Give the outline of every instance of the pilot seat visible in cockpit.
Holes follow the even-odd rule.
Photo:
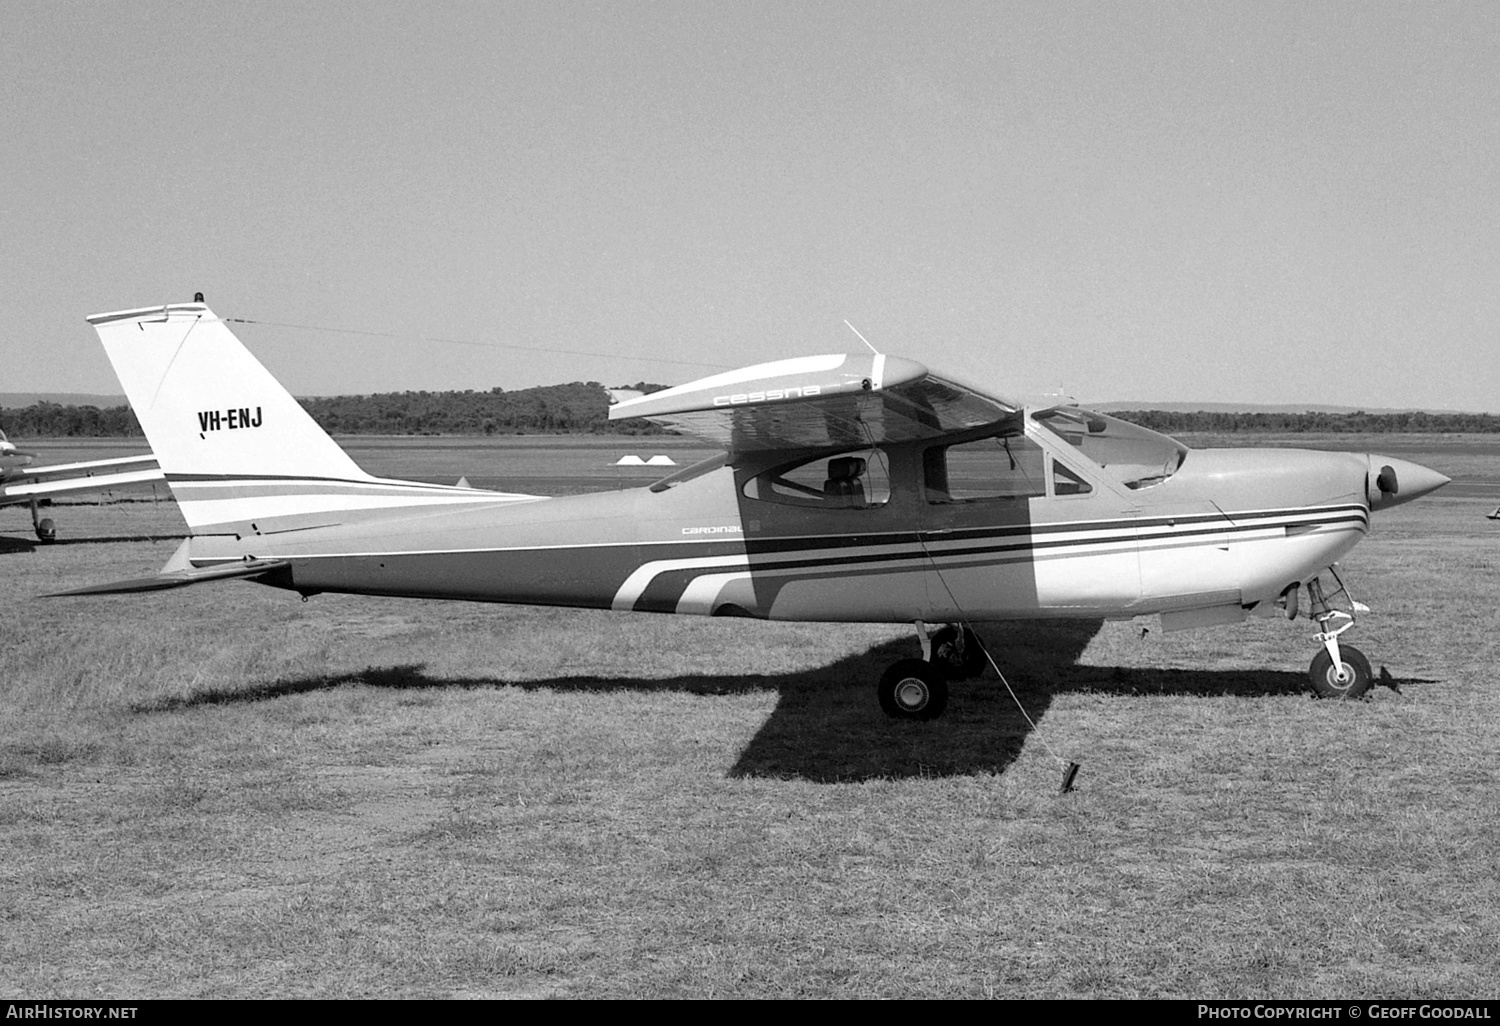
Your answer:
[[[866,505],[864,487],[861,480],[866,468],[866,459],[859,457],[840,457],[829,460],[828,467],[829,476],[823,490],[829,506],[836,507],[860,508]]]

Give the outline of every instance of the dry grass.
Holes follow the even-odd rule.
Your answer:
[[[1010,625],[984,630],[1040,729],[1032,730],[994,680],[961,687],[942,721],[896,726],[875,709],[872,679],[913,644],[903,628],[775,624],[322,596],[305,604],[274,590],[229,583],[146,597],[33,600],[44,591],[149,571],[169,556],[173,542],[106,541],[34,549],[21,541],[25,515],[9,510],[0,685],[0,993],[7,997],[410,996],[1493,997],[1500,954],[1500,793],[1493,737],[1500,536],[1482,500],[1435,498],[1390,512],[1345,564],[1355,595],[1375,608],[1354,633],[1394,684],[1355,704],[1316,703],[1302,689],[1311,647],[1306,623],[1259,622],[1164,636],[1153,623]],[[65,538],[171,536],[175,511],[143,503],[67,509]],[[1078,791],[1062,796],[1051,750],[1083,764]]]

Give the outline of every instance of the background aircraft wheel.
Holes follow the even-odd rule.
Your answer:
[[[51,542],[55,541],[57,536],[55,524],[53,520],[49,518],[44,518],[37,522],[35,526],[35,532],[39,540],[43,542]]]
[[[941,672],[931,664],[919,659],[905,659],[894,664],[884,673],[878,686],[878,698],[883,711],[893,718],[907,720],[933,720],[943,712],[948,700],[947,680]]]
[[[967,627],[962,628],[964,641],[962,659],[958,654],[956,645],[959,628],[947,626],[933,634],[931,638],[932,664],[940,669],[949,680],[967,680],[979,676],[988,664],[983,647],[976,634]]]
[[[1341,682],[1329,654],[1326,649],[1320,650],[1311,663],[1310,672],[1311,686],[1319,698],[1356,699],[1370,689],[1372,681],[1370,664],[1364,655],[1353,646],[1341,645],[1340,650],[1345,679]]]

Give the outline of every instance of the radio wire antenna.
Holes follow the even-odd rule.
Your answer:
[[[845,324],[876,356],[882,355],[850,322],[848,319],[843,319]]]

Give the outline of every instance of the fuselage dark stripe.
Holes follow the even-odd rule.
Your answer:
[[[1016,536],[1014,532],[997,533],[988,538],[959,538],[946,534],[921,539],[908,533],[897,543],[862,541],[860,548],[886,550],[836,555],[832,554],[848,547],[826,538],[801,539],[795,548],[782,544],[771,550],[737,542],[678,542],[682,556],[662,555],[665,559],[705,560],[703,567],[680,567],[676,570],[696,574],[723,569],[710,561],[726,556],[743,555],[750,571],[772,571],[841,566],[983,557],[1004,558],[1030,552],[1052,554],[1084,548],[1115,549],[1120,552],[1179,546],[1194,539],[1216,536],[1247,536],[1286,526],[1340,529],[1364,529],[1364,518],[1347,516],[1313,520],[1291,525],[1249,525],[1237,528],[1226,525],[1207,529],[1180,530],[1143,537],[1125,532],[1039,540]],[[376,555],[417,558],[457,554],[462,550],[425,551],[357,554],[360,559]],[[296,561],[355,558],[356,553],[324,554],[309,553],[287,556]],[[478,550],[521,554],[554,551],[554,547]],[[623,542],[611,545],[579,546],[575,548],[632,550],[635,543]]]
[[[1001,559],[1030,552],[1041,553],[1056,553],[1062,550],[1098,546],[1102,547],[1127,545],[1131,547],[1120,551],[1134,551],[1135,543],[1148,541],[1131,535],[1108,536],[1040,541],[1013,541],[984,545],[970,545],[961,547],[929,545],[919,550],[830,557],[785,558],[772,560],[755,558],[758,554],[752,552],[749,567],[753,571],[783,570],[825,566],[839,566],[866,563],[886,563],[913,560],[922,561],[974,557],[993,557]],[[1156,537],[1150,540],[1178,544],[1185,539],[1227,534],[1246,535],[1266,528],[1243,528],[1236,530],[1217,529],[1186,531]],[[1354,518],[1343,518],[1336,521],[1321,521],[1316,526],[1362,525],[1362,521]]]

